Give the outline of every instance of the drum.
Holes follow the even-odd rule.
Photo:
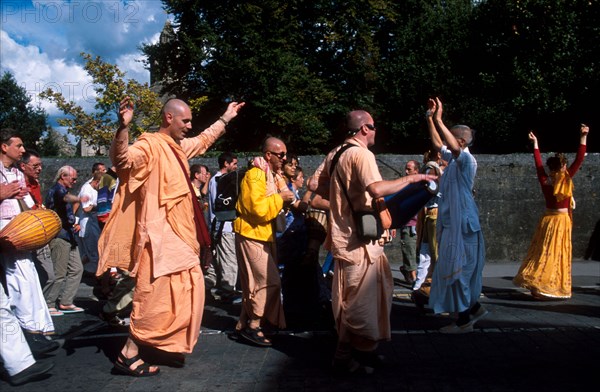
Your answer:
[[[438,191],[438,183],[435,181],[428,182],[423,181],[410,184],[397,193],[384,197],[385,203],[390,213],[392,220],[391,229],[401,228],[413,218],[427,203]]]
[[[51,210],[38,209],[24,211],[11,220],[0,232],[0,248],[21,251],[30,251],[40,249],[51,241],[60,231],[62,224],[60,219],[56,213]]]
[[[306,213],[305,224],[307,227],[309,240],[316,240],[322,243],[325,239],[327,231],[327,213],[322,210],[310,208]]]

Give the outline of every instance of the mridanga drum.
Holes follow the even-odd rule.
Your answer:
[[[392,219],[391,228],[401,228],[418,213],[420,209],[424,207],[428,201],[436,195],[438,191],[438,183],[435,181],[422,181],[410,184],[397,193],[385,197],[385,203],[390,213]]]
[[[46,245],[59,233],[62,224],[60,219],[54,211],[50,210],[36,209],[38,210],[29,210],[22,212],[11,220],[0,232],[0,249],[5,250],[28,251],[36,250]]]

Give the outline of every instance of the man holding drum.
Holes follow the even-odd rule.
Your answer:
[[[372,211],[372,200],[396,193],[411,183],[433,180],[436,176],[421,174],[411,175],[388,181],[381,178],[374,154],[368,149],[375,144],[376,128],[372,116],[364,110],[355,110],[347,114],[346,125],[349,135],[343,145],[353,144],[339,155],[342,146],[331,151],[313,176],[310,187],[330,202],[330,220],[325,247],[332,251],[335,264],[332,292],[332,306],[338,334],[338,342],[333,364],[335,369],[344,372],[354,372],[362,366],[368,374],[381,364],[381,358],[375,354],[379,341],[391,339],[390,315],[392,302],[393,281],[390,267],[384,251],[383,240],[366,241],[359,238],[356,220],[352,211]]]
[[[0,334],[3,340],[0,344],[0,354],[12,384],[20,384],[30,381],[52,369],[52,364],[36,363],[32,354],[40,354],[55,350],[59,347],[58,343],[47,339],[44,335],[54,333],[54,326],[43,296],[37,273],[28,251],[15,251],[3,248],[0,257],[0,329]],[[33,206],[33,201],[27,190],[24,175],[15,167],[25,150],[21,139],[13,129],[2,129],[0,136],[0,158],[2,162],[0,169],[0,229],[5,226],[22,211]],[[26,340],[22,338],[24,331]]]

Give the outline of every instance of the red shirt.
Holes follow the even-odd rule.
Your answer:
[[[41,187],[38,181],[33,182],[33,183],[28,180],[30,179],[26,179],[26,184],[29,190],[29,192],[33,199],[35,203],[35,205],[31,209],[35,209],[42,205]]]
[[[537,174],[546,203],[546,208],[551,209],[569,208],[570,204],[571,198],[567,198],[558,203],[553,193],[554,187],[546,182],[548,178],[543,166],[539,149],[534,149],[534,157]],[[579,169],[584,159],[586,149],[586,145],[580,143],[575,160],[567,170],[570,176],[573,177]]]

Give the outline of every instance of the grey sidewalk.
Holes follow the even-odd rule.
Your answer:
[[[437,329],[451,321],[446,317],[421,314],[408,298],[408,287],[401,282],[401,275],[394,264],[394,276],[398,279],[391,317],[392,323],[392,340],[381,344],[379,351],[386,358],[384,367],[372,375],[337,376],[331,372],[330,364],[335,344],[335,336],[330,330],[300,331],[283,331],[273,337],[274,347],[265,349],[230,340],[225,333],[233,328],[239,312],[239,306],[210,304],[205,307],[202,334],[193,354],[189,356],[183,369],[161,366],[160,376],[139,379],[111,374],[111,364],[127,335],[127,330],[109,328],[97,319],[98,303],[89,298],[90,289],[82,284],[79,301],[89,312],[54,318],[63,347],[47,359],[57,363],[49,379],[27,385],[20,390],[45,392],[67,390],[100,391],[350,391],[569,391],[600,385],[598,370],[600,347],[600,263],[578,261],[573,264],[573,298],[566,301],[533,301],[525,291],[513,286],[511,280],[519,266],[512,263],[489,263],[484,270],[484,294],[480,302],[490,311],[489,316],[479,322],[473,334],[451,336],[440,334]],[[2,390],[13,390],[8,384],[0,382]]]

